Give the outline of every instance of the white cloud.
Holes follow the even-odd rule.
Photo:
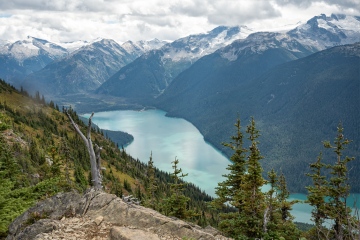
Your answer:
[[[14,40],[23,39],[29,35],[54,41],[60,41],[91,40],[98,37],[114,39],[119,42],[130,40],[140,40],[156,38],[167,40],[172,40],[192,34],[208,31],[219,25],[248,25],[252,27],[265,29],[296,22],[300,20],[305,21],[314,16],[321,14],[342,13],[359,15],[360,0],[269,0],[163,0],[59,0],[55,1],[47,0],[13,0],[11,1],[0,1],[0,39]]]

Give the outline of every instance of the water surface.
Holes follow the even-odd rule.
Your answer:
[[[165,116],[166,112],[159,110],[136,111],[126,110],[120,111],[102,112],[94,113],[93,122],[103,129],[123,131],[133,135],[135,140],[125,148],[127,153],[143,162],[148,162],[151,152],[155,166],[161,170],[168,172],[173,172],[172,163],[176,157],[180,160],[179,167],[186,173],[190,174],[184,180],[193,183],[212,196],[215,196],[215,188],[219,182],[224,180],[222,175],[228,172],[226,168],[230,162],[225,156],[206,142],[201,134],[192,124],[181,118],[170,118]],[[295,221],[311,223],[311,206],[300,202],[293,206],[292,214],[295,216]],[[302,201],[306,200],[306,194],[291,194],[290,200],[298,200]],[[353,207],[353,203],[360,197],[360,194],[351,194],[348,202],[348,206]],[[86,113],[85,118],[91,115]],[[265,185],[263,191],[267,191]],[[360,206],[359,200],[357,206]]]
[[[151,152],[155,166],[161,170],[168,172],[172,172],[172,162],[175,158],[179,159],[179,167],[189,175],[183,179],[193,183],[209,194],[213,196],[218,182],[222,181],[222,175],[226,173],[226,168],[230,161],[217,150],[204,141],[203,137],[199,131],[190,123],[183,119],[165,117],[166,112],[159,110],[136,111],[127,110],[123,111],[99,112],[94,114],[93,122],[103,129],[114,130],[118,130],[129,133],[134,136],[134,141],[125,148],[127,153],[143,162],[148,162]],[[84,117],[90,117],[87,113]]]

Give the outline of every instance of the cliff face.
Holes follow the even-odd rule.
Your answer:
[[[173,218],[167,217],[151,209],[125,202],[114,195],[91,189],[83,195],[74,192],[58,194],[50,198],[38,203],[16,219],[9,227],[9,234],[5,240],[22,239],[22,240],[33,239],[91,239],[133,240],[182,239],[227,239],[219,234],[216,230],[210,227],[204,229],[198,226]]]

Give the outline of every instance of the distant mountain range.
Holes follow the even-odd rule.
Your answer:
[[[5,42],[0,47],[0,77],[17,86],[22,82],[23,78],[27,75],[40,70],[53,61],[61,58],[67,56],[68,52],[66,49],[60,46],[38,38],[29,37],[25,40],[17,41],[13,43]]]
[[[32,91],[38,90],[42,92],[46,95],[59,95],[75,93],[92,90],[98,87],[113,74],[121,68],[149,50],[158,48],[167,43],[156,39],[150,41],[126,42],[121,46],[113,40],[98,39],[91,42],[83,41],[69,42],[56,44],[48,41],[31,37],[26,38],[28,39],[10,43],[4,40],[0,45],[0,77],[12,84],[18,87],[22,85]]]
[[[219,144],[228,141],[234,130],[233,124],[239,115],[245,127],[250,116],[254,116],[262,133],[261,149],[266,158],[264,165],[265,171],[273,167],[282,170],[289,180],[290,190],[295,191],[302,190],[304,175],[309,162],[313,162],[321,148],[321,140],[333,139],[337,124],[341,121],[349,138],[355,141],[350,150],[353,156],[359,156],[360,148],[360,113],[360,85],[359,67],[360,17],[334,14],[330,16],[321,14],[288,31],[276,32],[256,32],[244,26],[238,27],[230,27],[220,26],[207,33],[187,36],[170,43],[158,40],[133,42],[129,41],[121,45],[112,40],[102,39],[96,41],[55,44],[40,39],[32,38],[14,43],[4,42],[0,43],[0,78],[32,91],[38,90],[48,97],[71,104],[77,103],[77,109],[114,109],[144,106],[156,107],[167,111],[169,116],[183,117],[193,123],[209,142],[229,155],[232,154]],[[356,183],[354,190],[360,192],[360,183]],[[360,164],[354,164],[354,169],[360,170]]]
[[[200,58],[213,52],[220,48],[225,46],[237,39],[246,37],[252,31],[245,27],[226,27],[222,26],[216,28],[205,34],[191,35],[167,44],[157,50],[150,51],[140,57],[130,64],[123,68],[102,85],[96,92],[100,94],[107,94],[124,97],[145,103],[162,94],[176,76],[190,66]]]

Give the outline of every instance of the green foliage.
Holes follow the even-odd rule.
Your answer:
[[[25,188],[15,189],[15,183],[10,180],[11,179],[6,179],[0,178],[0,238],[6,237],[9,225],[15,218],[21,214],[26,210],[33,204],[36,199],[32,190],[30,187]]]
[[[174,216],[181,219],[185,219],[190,218],[193,214],[193,212],[188,210],[187,208],[187,204],[190,200],[191,199],[183,195],[184,187],[185,183],[180,182],[180,180],[189,174],[186,174],[182,173],[182,169],[178,167],[179,160],[175,158],[175,160],[171,163],[173,163],[172,167],[174,171],[171,175],[174,181],[174,183],[170,184],[170,197],[164,199],[163,206],[163,211],[166,215],[170,216]]]
[[[146,190],[147,198],[145,202],[145,206],[149,207],[153,209],[156,209],[156,204],[157,200],[155,194],[157,188],[156,184],[155,173],[154,163],[152,159],[152,154],[151,152],[150,158],[148,162],[147,169],[147,177],[148,181]]]
[[[88,177],[90,168],[88,152],[83,142],[74,132],[65,114],[58,111],[51,101],[49,108],[39,93],[30,99],[24,89],[21,94],[15,89],[0,80],[0,125],[4,123],[0,133],[0,238],[5,237],[9,223],[37,201],[51,196],[60,191],[69,191],[73,189],[82,191],[89,187]],[[157,184],[151,191],[156,203],[172,195],[169,183],[176,183],[170,174],[159,170],[154,166],[149,166],[128,155],[124,149],[120,149],[117,144],[104,137],[100,130],[93,128],[92,133],[93,142],[102,147],[101,157],[103,166],[107,166],[103,172],[103,180],[106,191],[113,193],[120,197],[124,194],[132,193],[141,199],[150,199],[146,191],[152,181]],[[208,212],[204,201],[210,201],[212,198],[192,184],[185,184],[182,193],[187,199],[187,208],[199,213],[203,212],[202,216],[195,216],[187,219],[195,222],[200,221],[206,225],[208,216],[212,217],[211,223],[216,223],[215,217]],[[68,111],[78,126],[84,131],[86,127],[71,107]],[[118,141],[122,141],[121,135],[115,133]],[[40,216],[34,216],[33,221],[37,221]],[[178,183],[183,183],[179,178]]]
[[[314,236],[324,240],[330,236],[336,239],[355,239],[359,234],[359,221],[351,213],[351,208],[346,205],[346,199],[349,195],[350,191],[350,186],[348,182],[348,171],[347,164],[355,159],[347,156],[343,158],[343,153],[350,141],[344,137],[342,124],[339,124],[337,130],[337,135],[332,145],[329,141],[324,141],[324,147],[327,149],[332,149],[335,154],[335,158],[332,164],[327,164],[322,163],[322,156],[320,155],[315,163],[310,164],[311,172],[307,174],[313,180],[313,185],[307,187],[309,193],[307,201],[314,209],[312,213],[312,219],[315,224],[315,229],[312,231]],[[329,219],[333,224],[332,228],[328,229],[323,223]],[[329,171],[330,177],[326,178],[322,173],[324,171]]]
[[[360,140],[359,129],[360,123],[359,100],[359,44],[336,47],[293,61],[298,55],[280,48],[267,50],[258,54],[240,54],[237,60],[229,62],[216,53],[209,55],[194,63],[190,68],[178,75],[164,92],[157,99],[156,107],[167,112],[167,116],[177,117],[186,119],[196,126],[204,136],[205,140],[230,157],[234,152],[230,149],[221,145],[233,132],[233,120],[240,114],[245,121],[253,115],[257,120],[258,127],[261,132],[261,150],[263,154],[269,161],[262,166],[265,174],[272,169],[281,169],[287,178],[289,191],[306,193],[305,187],[311,183],[310,179],[303,176],[308,171],[305,159],[311,159],[323,149],[317,144],[319,140],[332,138],[332,130],[336,130],[337,123],[340,119],[346,128],[346,135],[356,143],[348,148],[350,156],[359,156],[359,147]],[[360,192],[360,183],[358,175],[360,171],[360,163],[350,163],[349,167],[353,169],[349,174],[353,192]]]
[[[131,186],[127,179],[124,179],[123,184],[124,188],[130,193],[132,192]]]
[[[220,218],[219,227],[226,234],[237,239],[280,239],[283,235],[288,239],[295,239],[299,236],[299,232],[292,221],[293,219],[289,212],[295,201],[290,202],[286,201],[289,196],[284,175],[278,177],[274,169],[268,173],[270,189],[266,194],[261,191],[261,187],[268,182],[262,176],[262,168],[259,161],[263,158],[258,147],[258,143],[259,132],[256,127],[253,117],[246,129],[250,145],[248,149],[243,148],[243,135],[241,132],[240,119],[235,123],[236,135],[232,137],[233,142],[224,145],[231,148],[234,152],[231,158],[232,164],[228,166],[229,174],[225,175],[225,181],[220,183],[216,190],[217,198],[210,204],[214,207],[219,209],[224,208],[225,204],[229,203],[236,208],[237,211],[219,214]]]

